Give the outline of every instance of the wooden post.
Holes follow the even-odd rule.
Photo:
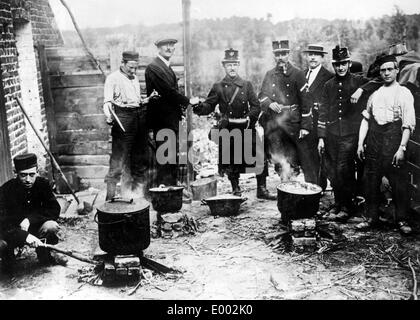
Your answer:
[[[10,143],[7,122],[7,118],[5,102],[5,96],[3,88],[2,75],[1,60],[0,62],[0,185],[1,185],[13,177]]]
[[[182,0],[183,16],[183,46],[184,52],[183,59],[184,57],[185,89],[185,95],[190,98],[192,96],[191,79],[191,63],[190,59],[191,47],[190,19],[190,14],[191,0]],[[192,141],[187,140],[187,145],[187,188],[190,192],[190,182],[194,180],[194,175],[192,163],[188,160],[188,155],[192,146]],[[187,133],[188,138],[192,127],[192,108],[190,105],[187,109]]]

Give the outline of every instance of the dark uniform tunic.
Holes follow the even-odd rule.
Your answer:
[[[241,79],[239,76],[233,79],[227,76],[224,79],[214,84],[211,89],[206,100],[195,108],[194,112],[199,115],[207,115],[214,111],[216,106],[219,105],[219,109],[222,115],[226,115],[230,119],[243,119],[249,117],[250,121],[249,128],[252,129],[252,150],[255,155],[256,134],[255,126],[260,110],[260,103],[253,89],[251,82]],[[235,142],[240,143],[232,138],[229,143],[224,143],[223,139],[220,139],[219,148],[219,167],[228,174],[230,180],[239,178],[239,174],[244,172],[245,168],[256,164],[246,163],[244,155],[241,155],[241,163],[234,164],[235,152]],[[242,154],[250,144],[247,147],[246,135],[244,135],[244,125],[239,125],[229,124],[226,128],[231,132],[232,129],[241,129],[241,133]],[[230,163],[223,163],[223,153],[230,153]],[[229,104],[237,87],[239,91],[229,107]]]
[[[176,135],[176,150],[169,150],[178,154],[179,149],[178,142],[179,126],[182,116],[182,107],[189,105],[189,99],[179,91],[177,78],[172,68],[167,66],[160,58],[156,57],[147,67],[145,71],[146,90],[148,97],[155,89],[159,94],[161,98],[150,100],[147,111],[147,121],[149,128],[153,129],[157,149],[165,142],[160,141],[156,141],[157,132],[161,129],[171,129]],[[157,184],[176,185],[178,176],[178,156],[177,158],[177,164],[163,164],[157,163]]]
[[[277,67],[267,72],[264,78],[259,96],[263,113],[260,119],[260,124],[263,126],[265,134],[265,143],[266,155],[275,165],[277,173],[280,173],[280,158],[286,158],[295,168],[300,164],[303,170],[306,181],[316,183],[316,168],[313,167],[313,162],[309,154],[307,145],[305,139],[301,141],[298,140],[300,129],[312,130],[312,120],[310,106],[306,99],[305,88],[306,80],[303,72],[288,62],[285,70]],[[293,106],[279,114],[268,107],[272,102],[276,102],[285,106]]]
[[[355,193],[355,163],[359,129],[362,118],[361,113],[364,107],[361,103],[353,104],[350,101],[351,95],[360,87],[365,84],[370,80],[361,76],[348,73],[343,77],[336,76],[325,83],[322,96],[321,104],[319,109],[318,130],[318,134],[319,138],[326,138],[325,153],[325,162],[327,170],[327,175],[332,185],[335,197],[335,201],[338,206],[343,206],[348,208],[352,208],[352,200]],[[362,87],[368,92],[372,92],[381,85],[377,83],[372,83]]]
[[[13,248],[24,245],[28,232],[21,230],[19,224],[26,218],[30,221],[29,233],[39,237],[38,231],[45,222],[51,220],[56,221],[60,213],[60,206],[55,197],[47,180],[38,176],[31,189],[25,189],[17,178],[10,180],[0,187],[0,238],[6,241],[9,248]],[[47,243],[55,244],[59,241],[55,235],[51,234],[47,238]]]
[[[317,173],[317,180],[316,184],[320,185],[325,191],[327,184],[327,178],[325,166],[320,159],[317,146],[318,146],[318,136],[317,132],[319,113],[319,107],[321,103],[322,94],[322,90],[325,83],[335,75],[332,73],[322,66],[321,66],[319,71],[315,78],[306,91],[308,101],[308,105],[312,108],[312,115],[313,123],[312,130],[309,135],[305,138],[308,144],[308,151],[314,163],[313,165]],[[305,75],[308,74],[309,69],[305,70]]]

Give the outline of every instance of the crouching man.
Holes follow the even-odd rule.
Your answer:
[[[0,256],[2,259],[2,271],[8,273],[12,272],[15,264],[15,260],[14,249],[28,245],[36,249],[39,262],[43,265],[60,264],[64,265],[67,261],[64,257],[52,257],[49,249],[40,247],[44,242],[40,239],[45,239],[45,243],[50,244],[57,244],[59,240],[57,234],[59,230],[59,226],[57,222],[60,212],[60,206],[55,197],[47,180],[38,176],[37,158],[35,154],[28,153],[23,155],[17,156],[13,159],[16,173],[16,178],[10,180],[0,187]]]
[[[416,124],[414,106],[414,98],[408,89],[400,85],[396,80],[399,71],[396,56],[389,55],[381,58],[378,62],[380,75],[384,82],[383,86],[373,93],[370,97],[366,108],[363,112],[363,118],[360,128],[357,153],[360,159],[365,161],[365,172],[367,215],[367,221],[360,223],[357,229],[366,230],[378,223],[380,198],[379,193],[382,177],[386,176],[390,182],[396,209],[396,218],[401,234],[409,234],[413,231],[407,222],[407,212],[409,204],[408,175],[406,161],[406,147],[410,136],[413,132]]]

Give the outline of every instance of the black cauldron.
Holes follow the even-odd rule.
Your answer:
[[[175,212],[179,211],[182,207],[183,202],[182,201],[183,195],[183,191],[184,187],[180,186],[171,186],[167,187],[163,185],[158,186],[160,187],[148,189],[151,195],[151,202],[155,211],[168,213]]]
[[[94,219],[98,223],[99,239],[99,245],[102,250],[113,255],[119,255],[138,254],[149,246],[150,242],[150,223],[149,210],[150,204],[144,200],[122,199],[116,198],[106,202],[97,208],[97,212]]]
[[[238,214],[240,206],[243,202],[247,200],[247,198],[243,198],[241,197],[228,194],[220,195],[205,199],[201,201],[203,205],[208,205],[210,209],[210,214],[214,216],[233,216]]]
[[[280,212],[283,223],[287,223],[291,220],[297,219],[310,218],[314,217],[319,208],[319,204],[322,188],[318,185],[305,182],[293,181],[287,181],[289,182],[284,182],[277,186],[278,196],[277,205]]]

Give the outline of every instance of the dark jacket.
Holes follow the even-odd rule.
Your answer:
[[[172,69],[166,66],[164,62],[159,58],[156,57],[147,67],[145,71],[145,78],[147,95],[151,94],[153,90],[157,91],[161,97],[155,100],[153,98],[149,103],[147,110],[147,116],[149,127],[153,129],[172,128],[170,129],[178,130],[178,123],[181,119],[182,113],[182,106],[188,106],[189,102],[188,98],[179,92],[178,83],[176,76]]]
[[[258,96],[261,103],[261,108],[263,112],[260,121],[263,126],[270,120],[277,120],[275,119],[281,116],[269,108],[269,106],[273,101],[286,106],[293,105],[298,105],[295,109],[291,110],[289,114],[288,121],[290,124],[288,131],[293,131],[294,135],[301,129],[305,129],[309,131],[312,129],[312,119],[310,115],[310,107],[307,102],[305,88],[306,80],[303,72],[288,62],[285,73],[277,67],[267,72],[262,83],[261,91]]]
[[[345,77],[341,78],[335,76],[326,82],[324,86],[319,110],[318,131],[319,138],[325,138],[327,134],[332,134],[336,136],[345,136],[354,134],[358,134],[360,125],[362,118],[361,114],[365,107],[361,99],[356,105],[350,102],[351,95],[360,87],[364,90],[366,94],[371,94],[381,86],[380,82],[371,81],[363,76],[348,73]]]
[[[317,130],[319,113],[319,106],[321,102],[323,87],[326,82],[335,75],[324,67],[322,65],[316,77],[306,92],[309,106],[312,108],[313,129],[316,134]],[[307,68],[304,72],[305,76],[309,70]]]
[[[53,193],[48,180],[38,176],[32,188],[28,190],[23,187],[17,178],[10,180],[0,187],[0,238],[4,239],[13,246],[23,245],[28,234],[20,229],[19,225],[26,217],[30,222],[31,226],[36,226],[40,227],[46,220],[57,220],[60,213],[60,206]]]
[[[251,82],[242,79],[239,76],[232,80],[230,77],[226,76],[223,80],[215,83],[212,87],[205,101],[197,106],[193,111],[199,115],[206,115],[214,111],[216,105],[219,105],[220,112],[227,115],[230,118],[245,118],[249,116],[251,128],[256,123],[260,110],[260,103],[253,89]],[[240,88],[230,107],[228,105],[234,93],[236,88]]]

